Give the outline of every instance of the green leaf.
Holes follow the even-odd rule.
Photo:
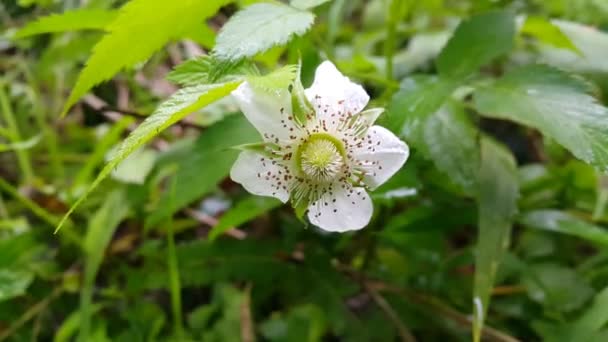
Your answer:
[[[479,187],[478,203],[479,209],[479,232],[475,258],[475,270],[473,298],[474,312],[473,329],[474,341],[480,341],[481,332],[490,301],[490,294],[498,267],[508,246],[513,219],[517,211],[517,201],[519,194],[518,178],[516,164],[511,153],[491,140],[484,137],[481,141],[481,153],[479,177],[478,181]]]
[[[209,234],[209,239],[212,241],[225,232],[230,229],[236,227],[253,219],[283,204],[278,200],[273,198],[256,196],[250,196],[238,203],[224,214],[222,216],[217,224],[212,229]]]
[[[283,67],[278,69],[266,75],[262,76],[250,76],[245,79],[253,86],[261,89],[267,91],[277,90],[281,89],[285,89],[289,87],[295,80],[298,73],[298,65],[287,65]]]
[[[587,341],[596,333],[600,331],[608,322],[608,287],[607,287],[596,295],[591,305],[573,325],[568,332],[570,338],[565,340],[574,341]]]
[[[529,211],[518,220],[522,225],[532,228],[539,229],[566,234],[582,238],[598,244],[608,246],[608,230],[587,222],[579,218],[562,211],[549,209]]]
[[[454,103],[446,104],[446,105],[426,120],[423,130],[424,150],[433,161],[438,169],[448,176],[470,194],[476,194],[477,175],[479,168],[479,148],[477,139],[478,133],[466,115],[464,109]]]
[[[515,24],[514,17],[509,11],[494,11],[472,17],[459,25],[451,38],[438,57],[436,63],[439,73],[443,76],[458,78],[466,77],[475,72],[481,67],[497,57],[507,53],[512,49],[515,35]]]
[[[561,49],[553,46],[545,45],[540,46],[540,57],[543,62],[562,68],[573,71],[594,73],[599,72],[608,73],[608,60],[605,56],[605,52],[608,48],[608,33],[599,30],[590,26],[578,23],[561,20],[552,20],[551,22],[561,30],[571,41],[580,53],[577,53],[567,49]]]
[[[303,10],[307,10],[324,4],[332,0],[291,0],[290,5],[296,8]]]
[[[216,101],[225,96],[238,87],[239,82],[232,82],[223,84],[195,86],[182,89],[178,91],[170,98],[159,106],[157,110],[151,115],[135,130],[125,140],[84,194],[73,204],[57,226],[56,232],[60,229],[71,214],[84,200],[112,171],[117,166],[133,152],[153,138],[166,128],[179,121],[192,112],[202,108],[211,103]]]
[[[252,5],[234,15],[223,27],[217,37],[216,44],[213,55],[221,59],[234,60],[250,57],[267,50],[274,46],[286,44],[292,37],[304,34],[311,26],[315,18],[312,13],[278,3],[260,3]]]
[[[29,23],[24,27],[15,33],[14,38],[18,39],[40,34],[90,29],[91,30],[104,30],[117,16],[117,12],[108,10],[96,9],[79,9],[57,14],[52,14],[38,19]]]
[[[0,153],[3,152],[9,151],[20,150],[29,149],[37,145],[38,143],[41,139],[41,135],[36,135],[28,140],[6,144],[0,143]]]
[[[521,28],[521,32],[535,37],[541,41],[557,48],[566,49],[570,50],[578,54],[582,54],[573,43],[568,36],[564,34],[560,28],[552,22],[542,17],[532,16],[528,16],[525,20]]]
[[[156,51],[170,41],[179,39],[202,27],[205,19],[215,14],[221,6],[227,4],[230,0],[210,0],[206,1],[188,0],[169,2],[162,0],[132,0],[120,9],[118,16],[107,28],[108,32],[96,45],[91,56],[80,74],[63,110],[63,114],[95,85],[112,77],[123,68],[132,66],[147,59]]]
[[[176,162],[168,161],[166,166],[174,166],[177,170],[173,176],[175,180],[175,193],[180,195],[171,200],[170,194],[165,193],[159,202],[156,208],[147,219],[145,225],[148,227],[156,225],[177,211],[215,189],[218,183],[227,177],[234,162],[240,152],[231,148],[235,144],[242,144],[260,140],[259,134],[243,115],[233,115],[212,126],[201,135],[194,145],[187,158],[181,158]]]
[[[249,74],[253,73],[252,67],[248,64],[242,61],[238,61],[220,60],[212,56],[204,55],[187,61],[179,65],[166,76],[168,80],[184,86],[188,86],[213,83],[238,80],[243,78],[243,74]]]
[[[91,316],[94,310],[92,302],[93,290],[97,273],[102,262],[107,247],[110,242],[113,235],[121,221],[125,219],[129,211],[129,206],[122,191],[118,190],[111,193],[106,199],[103,205],[92,217],[89,223],[84,243],[85,259],[85,271],[83,285],[80,298],[80,304],[81,316],[79,317],[80,323],[80,340],[83,341],[89,340],[89,333]]]
[[[27,289],[33,280],[33,274],[29,272],[25,271],[15,271],[7,269],[0,269],[0,302],[19,296],[24,294],[26,289]]]
[[[580,159],[605,171],[608,170],[608,110],[602,106],[589,93],[589,86],[583,80],[548,66],[534,65],[522,67],[513,71],[489,86],[479,88],[474,95],[475,106],[482,115],[509,120],[538,129],[545,135],[554,139]]]
[[[427,117],[436,112],[442,105],[454,90],[458,84],[453,80],[427,76],[416,76],[405,79],[401,84],[401,88],[392,98],[386,113],[383,119],[383,125],[397,134],[406,138],[409,143],[420,146],[424,144],[422,140],[423,129],[421,128]]]

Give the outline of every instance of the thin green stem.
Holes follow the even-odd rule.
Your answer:
[[[43,107],[41,104],[42,99],[39,97],[40,89],[36,80],[29,69],[26,63],[20,63],[21,68],[32,90],[34,116],[37,124],[44,137],[50,158],[52,168],[56,179],[64,179],[65,172],[58,146],[58,139],[56,133],[51,128],[50,124],[47,123],[45,113]]]
[[[23,140],[19,130],[10,102],[3,83],[0,83],[0,112],[2,113],[2,117],[8,127],[7,128],[11,142],[15,143]],[[15,151],[20,168],[23,174],[23,179],[24,183],[29,184],[33,183],[34,175],[29,153],[26,149],[20,149]]]
[[[5,219],[10,219],[10,217],[3,200],[2,194],[0,194],[0,218]]]
[[[180,279],[178,258],[176,253],[172,215],[169,215],[167,222],[167,239],[168,247],[167,251],[168,257],[168,264],[172,307],[174,324],[174,332],[177,338],[183,337],[182,309],[181,290],[181,283]],[[171,184],[171,202],[174,202],[175,194],[175,176]]]
[[[384,46],[385,62],[385,77],[389,80],[393,80],[393,59],[396,43],[396,32],[397,20],[396,13],[394,13],[394,8],[396,7],[396,3],[401,0],[391,0],[389,7],[388,19],[386,23],[386,38]]]

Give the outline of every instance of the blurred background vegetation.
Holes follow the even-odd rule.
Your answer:
[[[61,119],[60,113],[106,22],[111,21],[125,0],[2,0],[0,7],[0,295],[0,341],[431,341],[470,341],[474,326],[487,341],[608,341],[608,214],[608,177],[572,155],[561,145],[568,145],[544,131],[479,114],[500,107],[471,101],[471,88],[504,74],[518,65],[542,62],[587,78],[600,103],[608,92],[608,31],[608,2],[604,0],[420,0],[347,0],[317,1],[315,22],[307,33],[250,59],[263,74],[301,59],[303,85],[310,85],[317,64],[331,58],[347,76],[364,85],[376,105],[390,108],[379,122],[400,133],[413,102],[441,94],[441,90],[416,93],[438,70],[435,59],[461,19],[494,10],[514,12],[518,29],[513,48],[484,65],[470,83],[459,83],[435,125],[428,126],[423,144],[405,131],[401,134],[414,151],[405,167],[385,185],[372,194],[376,211],[369,227],[353,234],[328,234],[300,222],[289,207],[270,199],[251,196],[227,177],[237,153],[231,146],[257,140],[257,134],[228,97],[199,110],[155,137],[149,144],[133,153],[86,199],[57,234],[52,234],[62,216],[87,190],[113,150],[153,110],[180,87],[165,78],[175,66],[211,51],[215,34],[239,9],[258,1],[229,1],[200,25],[200,32],[173,40],[149,57],[94,88]],[[479,179],[499,184],[478,196],[471,192],[467,170],[475,161],[476,148],[449,149],[468,140],[469,127],[507,147],[517,164],[496,165]],[[508,177],[518,190],[517,209],[498,239],[478,234],[480,210],[501,202],[502,181],[509,186]],[[32,25],[38,17],[84,8],[95,14],[75,24],[37,29]],[[487,290],[492,300],[483,327],[473,322],[474,300]],[[129,48],[113,52],[117,60],[132,53]],[[146,37],[131,36],[133,49]],[[494,253],[510,242],[504,257]],[[608,120],[605,116],[596,118],[598,127]],[[178,6],[182,1],[168,1],[164,6]],[[556,99],[579,100],[555,93]]]

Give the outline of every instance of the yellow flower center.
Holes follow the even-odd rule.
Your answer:
[[[342,172],[345,161],[345,149],[341,141],[326,133],[318,133],[310,136],[298,149],[296,155],[296,161],[298,168],[306,178],[316,183],[326,183],[332,180]]]

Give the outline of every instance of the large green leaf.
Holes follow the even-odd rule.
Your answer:
[[[80,98],[95,85],[112,77],[123,68],[132,66],[145,60],[169,41],[179,39],[197,30],[203,30],[205,19],[215,14],[220,7],[230,2],[229,0],[181,0],[169,2],[162,0],[132,0],[120,9],[118,16],[107,28],[108,32],[95,46],[92,54],[81,73],[64,107],[64,113]]]
[[[170,98],[159,106],[157,110],[151,115],[135,130],[124,141],[116,152],[84,194],[74,203],[58,225],[55,231],[58,231],[70,215],[84,200],[112,171],[117,165],[125,159],[133,152],[153,138],[166,128],[179,121],[189,114],[227,95],[239,85],[238,81],[228,83],[209,85],[203,85],[184,88],[178,91]]]
[[[103,30],[117,17],[117,12],[108,10],[96,9],[78,9],[58,14],[54,14],[40,18],[27,24],[27,25],[15,33],[14,38],[23,38],[39,34],[60,32],[89,29],[99,30]]]
[[[293,36],[302,35],[311,27],[315,17],[312,13],[276,2],[262,3],[252,5],[234,15],[224,26],[217,37],[214,55],[221,59],[236,60],[247,57],[251,57],[276,45],[286,44]]]
[[[515,18],[509,11],[495,11],[475,16],[462,22],[457,28],[453,35],[439,55],[436,64],[440,75],[456,78],[465,77],[475,72],[481,67],[497,57],[507,53],[512,49],[515,35]]]
[[[479,167],[479,158],[478,133],[466,115],[464,109],[453,103],[446,105],[426,120],[423,129],[424,150],[433,161],[438,169],[451,178],[455,183],[460,185],[471,195],[475,194]]]
[[[478,181],[479,189],[478,201],[479,211],[479,232],[475,258],[475,272],[473,302],[474,308],[473,333],[475,341],[480,341],[481,332],[490,301],[490,294],[498,267],[508,246],[512,223],[517,210],[517,199],[519,195],[519,188],[516,164],[511,153],[488,138],[483,138],[481,142],[481,153],[479,177]]]
[[[258,216],[271,210],[281,205],[280,201],[274,198],[255,196],[251,196],[239,202],[232,208],[222,215],[219,221],[209,233],[209,239],[214,240],[221,234],[231,228],[236,227],[253,219]]]
[[[422,145],[422,130],[421,126],[427,117],[438,110],[454,90],[458,84],[453,80],[444,78],[427,76],[415,76],[406,79],[401,83],[401,87],[399,91],[393,95],[386,114],[381,118],[382,124],[395,133],[406,138],[409,143]]]
[[[550,231],[576,236],[590,241],[597,244],[608,246],[608,230],[592,224],[574,216],[562,211],[549,209],[537,210],[525,213],[519,220],[520,223],[528,227]]]
[[[260,139],[259,134],[247,120],[242,115],[234,115],[210,127],[196,142],[188,154],[188,158],[182,158],[175,162],[170,161],[166,162],[176,168],[174,185],[174,192],[179,195],[172,199],[170,193],[165,193],[159,202],[157,207],[146,221],[146,226],[153,226],[189,204],[215,189],[218,183],[227,177],[234,162],[239,152],[231,147],[236,145],[255,142]]]
[[[605,171],[608,170],[608,110],[597,102],[589,93],[589,86],[583,80],[548,66],[533,65],[519,68],[488,86],[479,88],[474,95],[475,106],[481,114],[502,119],[507,119],[536,128],[568,149],[577,157]]]
[[[129,211],[129,207],[122,190],[117,190],[109,195],[106,199],[103,205],[90,220],[84,243],[84,249],[86,254],[85,261],[85,269],[84,282],[80,299],[81,300],[80,307],[81,311],[80,320],[80,341],[85,341],[89,340],[90,321],[93,310],[92,302],[93,290],[96,276],[103,259],[105,251],[113,235],[121,221],[126,217]]]

